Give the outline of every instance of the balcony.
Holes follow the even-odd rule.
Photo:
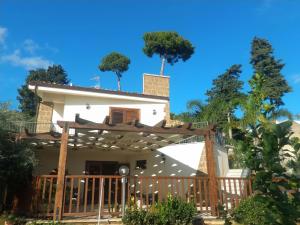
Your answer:
[[[32,133],[39,133],[56,132],[60,133],[63,131],[62,130],[57,124],[53,123],[40,123],[24,121],[0,121],[0,125],[2,129],[13,133],[21,133],[27,131],[25,132]]]

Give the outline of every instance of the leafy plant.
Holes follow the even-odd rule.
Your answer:
[[[25,190],[24,186],[30,185],[31,177],[31,173],[36,163],[35,155],[33,151],[26,143],[22,142],[16,142],[16,136],[4,130],[0,129],[0,194],[1,200],[0,206],[0,210],[7,209],[11,208],[14,195],[17,193]],[[10,111],[5,112],[0,109],[0,116],[3,118],[9,118]],[[4,123],[6,122],[4,119]]]
[[[299,207],[300,203],[299,191],[300,183],[293,170],[296,170],[295,165],[299,165],[299,151],[300,145],[298,141],[291,138],[292,134],[291,129],[292,122],[288,121],[277,124],[273,122],[274,115],[280,110],[276,104],[269,99],[268,94],[264,88],[265,76],[258,74],[250,81],[251,91],[244,107],[245,114],[242,120],[244,122],[242,131],[243,133],[237,141],[236,150],[240,154],[245,166],[251,170],[254,178],[253,180],[254,198],[247,201],[238,207],[237,212],[241,212],[235,217],[239,220],[248,220],[247,224],[251,224],[250,219],[251,213],[257,213],[252,211],[247,214],[248,209],[257,205],[257,207],[272,209],[272,214],[271,212],[259,214],[259,217],[264,217],[265,223],[252,223],[255,224],[273,224],[296,225],[296,220],[300,215]],[[292,171],[290,171],[290,166],[292,166]]]
[[[257,196],[250,197],[240,202],[240,203],[239,207],[234,210],[233,217],[235,221],[241,224],[246,225],[271,225],[286,224],[284,223],[280,223],[281,218],[280,216],[280,212],[273,203],[274,203],[274,199],[273,201],[270,197],[264,197],[259,195],[255,195]]]
[[[142,209],[138,209],[135,205],[127,210],[122,222],[126,225],[149,225],[153,224],[158,225],[183,225],[183,224],[187,225],[192,224],[193,219],[196,214],[196,209],[193,203],[188,203],[176,197],[169,196],[167,200],[161,203],[154,205],[148,212]]]

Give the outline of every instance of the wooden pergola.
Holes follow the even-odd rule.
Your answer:
[[[137,120],[124,124],[111,124],[108,116],[102,123],[95,123],[76,116],[75,121],[58,121],[57,123],[62,129],[62,134],[53,132],[38,134],[30,134],[27,132],[20,135],[20,139],[27,139],[40,141],[47,145],[56,144],[60,144],[56,191],[53,215],[53,220],[61,220],[63,212],[63,201],[66,163],[68,146],[74,148],[82,148],[92,146],[107,150],[116,149],[122,150],[127,149],[135,151],[152,151],[176,142],[181,139],[193,136],[203,136],[205,140],[206,152],[207,170],[209,182],[210,196],[212,215],[216,215],[217,209],[217,191],[216,172],[213,148],[214,144],[215,126],[210,125],[205,128],[193,128],[191,123],[181,125],[174,127],[166,127],[166,121],[162,121],[154,126],[149,126],[142,124]]]

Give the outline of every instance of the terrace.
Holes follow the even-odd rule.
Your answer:
[[[43,216],[52,217],[56,220],[60,220],[77,217],[97,216],[99,212],[102,218],[118,217],[122,215],[122,205],[134,205],[145,210],[150,209],[152,204],[165,200],[168,195],[177,196],[189,202],[194,202],[200,214],[218,216],[218,204],[223,205],[228,212],[238,205],[240,200],[252,194],[251,182],[248,178],[217,177],[213,147],[215,142],[220,142],[220,136],[216,135],[215,128],[207,123],[189,124],[183,124],[167,128],[165,120],[154,126],[148,126],[135,121],[124,124],[111,124],[108,117],[101,123],[95,123],[76,116],[75,122],[65,121],[58,121],[57,124],[22,122],[10,122],[3,124],[3,128],[18,133],[18,140],[27,141],[39,148],[46,148],[59,147],[58,169],[50,174],[36,175],[34,184],[35,194],[32,200],[32,212],[37,216]],[[69,174],[66,170],[67,155],[70,149],[89,149],[93,148],[104,149],[110,152],[126,150],[138,154],[145,152],[152,152],[169,145],[194,142],[204,141],[205,143],[207,173],[199,172],[189,176],[179,176],[175,175],[163,176],[157,174],[144,176],[127,175],[125,183],[120,175]],[[125,191],[121,191],[125,184]]]

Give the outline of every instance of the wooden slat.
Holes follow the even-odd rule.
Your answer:
[[[152,176],[152,204],[156,203],[155,202],[155,198],[156,184],[154,179]],[[158,181],[157,177],[156,180]],[[159,191],[158,194],[159,196]]]
[[[194,178],[193,181],[193,186],[194,200],[195,204],[197,204],[196,191],[196,178]]]
[[[187,193],[187,199],[190,203],[190,179],[187,179],[187,188],[188,186]]]
[[[118,180],[119,179],[115,178],[115,196],[114,207],[114,211],[117,212],[117,203],[118,205],[117,199],[118,195],[117,197],[118,193]]]
[[[207,190],[208,190],[207,183],[208,185],[208,180],[204,180],[204,188],[205,198],[205,202],[206,212],[208,212],[208,196],[209,194]]]
[[[43,186],[42,196],[42,200],[44,200],[45,196],[46,184],[47,178],[46,177],[42,178],[44,179]]]
[[[226,208],[226,212],[227,211],[229,210],[228,205],[228,200],[227,193],[226,182],[224,178],[221,178],[223,182],[224,188],[224,196],[225,194],[224,198],[226,205],[225,204]]]
[[[74,182],[74,178],[71,178],[70,183],[71,181],[70,192],[69,207],[69,213],[73,212],[72,211],[72,200],[73,194]]]
[[[237,196],[238,198],[237,193],[236,181],[233,177],[230,182],[230,184],[232,180],[233,182],[233,187],[234,195],[233,193],[231,194],[235,197],[233,197],[234,205],[233,206],[235,207],[237,203],[238,199]]]
[[[249,189],[251,195],[252,193],[252,182],[251,178],[247,181],[249,181]]]
[[[99,190],[103,189],[102,190],[102,199],[100,199],[102,203],[101,202],[102,207],[101,209],[101,213],[103,216],[104,208],[105,208],[104,205],[105,193],[105,189],[104,187],[107,177],[100,177],[99,180]],[[99,192],[99,199],[100,197],[100,190]],[[103,178],[103,183],[101,181]],[[102,183],[102,185],[100,184]]]
[[[65,178],[64,185],[63,200],[62,209],[62,213],[66,212],[65,211],[66,197],[67,197],[66,194],[67,182],[67,178]]]
[[[80,201],[81,189],[80,191],[81,187],[81,178],[78,178],[78,182],[77,193],[77,202],[76,211],[78,214],[80,207],[79,209],[80,205]]]
[[[127,205],[130,206],[131,202],[131,196],[130,187],[130,183],[131,181],[129,176],[127,179],[128,180],[127,183]]]
[[[137,196],[136,193],[137,189],[136,191],[137,184],[137,180],[135,176],[134,178],[134,191],[133,189],[134,193],[134,205],[136,205],[136,200]]]
[[[223,206],[224,203],[222,191],[222,184],[220,179],[217,180],[217,184],[219,191],[219,196],[220,204]]]
[[[182,198],[185,199],[186,199],[185,194],[185,179],[184,178],[182,179],[178,178],[181,180],[181,184],[182,190],[181,189],[182,193]]]
[[[110,213],[111,209],[111,194],[112,184],[111,186],[112,182],[112,178],[109,178],[109,182],[108,197],[108,210]]]
[[[202,210],[203,202],[202,197],[202,193],[203,195],[202,190],[202,179],[199,179],[198,183],[199,181],[199,194],[200,208],[200,213]],[[206,194],[205,192],[204,194]]]
[[[247,180],[245,179],[243,179],[243,185],[244,183],[243,188],[243,197],[246,198],[247,198]]]
[[[57,124],[61,127],[63,127],[65,123],[69,123],[69,128],[78,129],[100,130],[112,131],[139,132],[148,133],[175,134],[197,135],[207,135],[212,130],[214,130],[215,126],[208,126],[207,128],[197,129],[187,129],[183,127],[181,128],[177,128],[153,127],[148,126],[141,124],[135,125],[137,126],[133,126],[126,124],[117,124],[113,126],[105,124],[97,123],[99,124],[81,124],[71,121],[57,121]]]
[[[47,213],[50,213],[50,209],[52,204],[51,197],[52,199],[52,191],[53,181],[53,177],[51,177],[50,180],[49,193],[48,200]]]
[[[145,202],[146,206],[146,207],[148,211],[149,201],[149,195],[148,197],[149,193],[149,182],[148,178],[145,178],[145,186],[146,200],[146,204]]]
[[[88,187],[88,178],[86,178],[85,181],[85,188],[84,193],[85,191],[84,196],[84,212],[88,211],[87,210],[87,201]]]
[[[94,209],[94,205],[95,191],[95,178],[92,178],[92,192],[91,207],[91,211],[95,210]]]
[[[143,190],[142,186],[143,184],[142,179],[140,179],[140,208],[142,208],[143,202],[143,195],[142,197]]]
[[[174,196],[174,186],[173,182],[174,180],[171,176],[170,180],[171,190],[171,195]]]

